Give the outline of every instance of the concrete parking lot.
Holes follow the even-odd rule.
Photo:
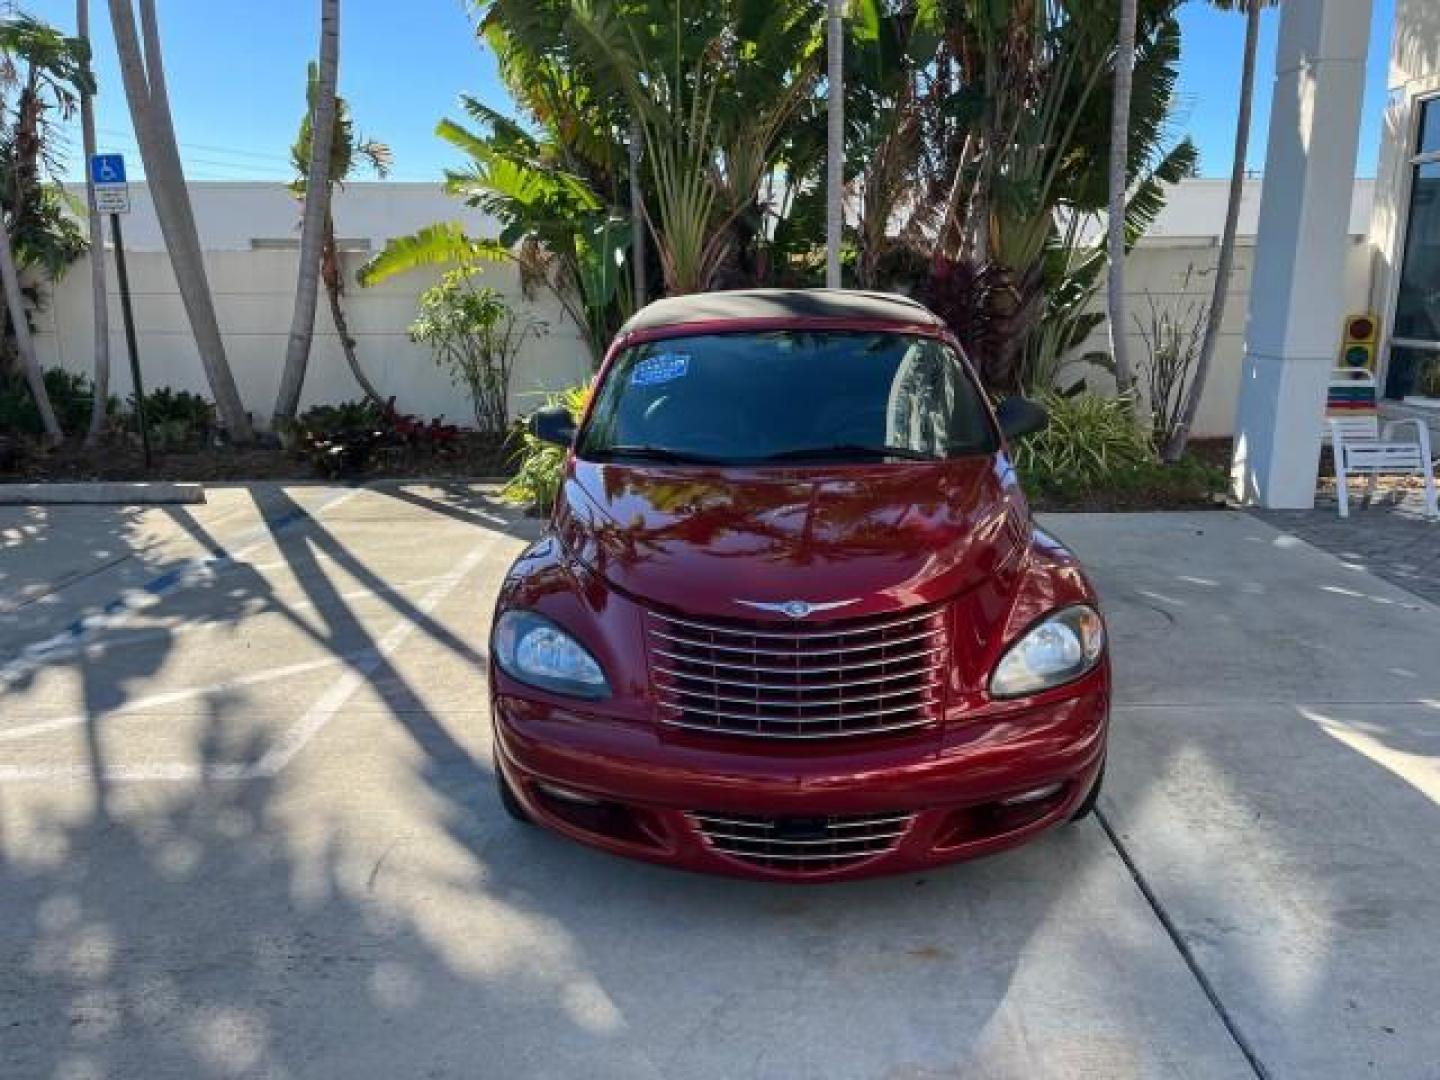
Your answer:
[[[490,608],[504,568],[538,528],[474,486],[256,486],[214,489],[203,507],[0,509],[0,1075],[8,1077],[891,1077],[1437,1077],[1440,1047],[1440,609],[1246,514],[1067,516],[1046,521],[1087,560],[1105,600],[1114,644],[1118,699],[1104,818],[1053,833],[1021,851],[924,875],[813,889],[714,880],[612,859],[508,822],[492,794],[483,666]]]

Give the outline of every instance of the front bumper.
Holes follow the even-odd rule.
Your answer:
[[[1108,686],[1098,677],[1072,698],[963,723],[953,723],[910,737],[828,747],[793,748],[744,740],[689,737],[651,726],[592,717],[546,702],[498,693],[493,699],[497,766],[534,821],[583,843],[621,855],[698,871],[773,880],[825,881],[910,871],[987,854],[1014,846],[1071,817],[1094,785],[1104,762],[1108,716]],[[696,814],[761,815],[785,821],[854,815],[904,815],[902,833],[881,850],[857,859],[786,863],[722,853],[697,823]]]

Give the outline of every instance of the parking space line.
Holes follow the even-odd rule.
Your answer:
[[[81,713],[42,719],[20,727],[0,729],[0,742],[13,741],[106,719],[126,716],[158,707],[224,694],[248,687],[287,678],[326,667],[359,660],[372,649],[361,653],[325,657],[230,678],[202,686],[179,689],[147,696],[99,713]],[[7,776],[0,766],[0,780]]]
[[[212,555],[191,559],[112,599],[97,612],[78,618],[58,634],[25,646],[16,659],[0,666],[0,691],[29,676],[59,654],[72,650],[100,630],[122,626],[129,617],[179,588],[207,578],[217,571],[242,559],[244,555],[263,546],[301,522],[308,521],[350,499],[362,489],[352,488],[308,511],[298,507],[272,522],[265,523],[241,535],[238,546],[232,550],[218,546]]]
[[[286,669],[243,676],[215,686],[157,695],[134,707],[161,704],[298,673],[296,669],[306,670],[343,662],[350,667],[328,687],[288,732],[255,763],[215,763],[200,765],[176,763],[106,766],[99,771],[99,778],[109,782],[182,781],[246,781],[272,778],[286,767],[362,686],[420,627],[415,619],[401,618],[379,640],[374,647],[340,657],[325,657]],[[435,585],[414,605],[418,615],[430,616],[491,554],[505,534],[489,532],[450,573],[436,579]],[[96,770],[87,765],[0,766],[0,782],[80,780],[96,778]],[[67,717],[30,725],[73,726],[77,718]]]

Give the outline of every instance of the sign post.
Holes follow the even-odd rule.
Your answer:
[[[152,467],[152,454],[145,408],[145,395],[140,366],[121,220],[122,216],[130,212],[130,201],[124,156],[116,154],[97,154],[91,157],[90,165],[96,212],[109,215],[112,233],[125,334],[134,389],[136,418],[142,445],[146,471]]]

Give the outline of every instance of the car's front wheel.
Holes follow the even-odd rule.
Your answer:
[[[1105,768],[1103,764],[1090,790],[1083,801],[1069,819],[1073,822],[1082,820],[1092,815],[1096,807],[1103,785],[1105,773]]]

